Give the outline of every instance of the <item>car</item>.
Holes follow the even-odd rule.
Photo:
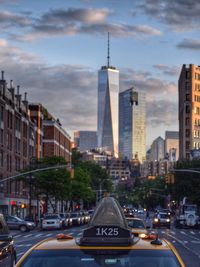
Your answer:
[[[0,266],[3,267],[11,267],[15,266],[16,260],[16,251],[15,249],[13,237],[10,235],[8,225],[7,225],[5,220],[3,214],[0,214]]]
[[[68,221],[66,219],[66,213],[59,213],[60,218],[61,216],[62,224],[63,229],[64,228],[68,227],[68,223],[67,225]]]
[[[72,219],[70,215],[70,213],[66,213],[65,222],[65,227],[71,227],[73,224]]]
[[[160,212],[154,216],[153,221],[153,228],[162,227],[168,227],[166,228],[170,229],[171,221],[170,215],[167,215],[169,214],[164,212]]]
[[[90,209],[89,211],[88,209],[89,219],[90,220],[94,212],[94,209]]]
[[[185,267],[184,263],[176,250],[172,244],[164,239],[160,240],[156,234],[150,234],[146,235],[142,238],[133,236],[118,202],[111,197],[104,197],[101,201],[94,212],[93,216],[89,223],[87,228],[82,231],[82,235],[75,239],[73,236],[65,234],[58,234],[57,237],[44,240],[35,245],[31,248],[21,257],[16,266],[17,267],[67,267],[98,267],[100,266],[107,267],[166,267],[170,266],[177,267]]]
[[[81,217],[79,212],[72,212],[70,215],[70,216],[72,220],[72,225],[75,226],[80,226],[82,223],[82,217]]]
[[[42,230],[57,229],[61,229],[62,227],[62,217],[61,219],[60,215],[56,214],[47,214],[45,215],[44,215],[41,226]]]
[[[20,230],[22,232],[26,232],[34,229],[36,225],[35,224],[34,222],[26,221],[16,216],[6,215],[5,214],[5,219],[10,230]]]
[[[147,234],[148,232],[144,223],[142,219],[138,218],[127,217],[126,220],[128,225],[131,229],[131,230],[134,235],[134,236],[138,236],[142,234]]]
[[[171,216],[171,211],[168,209],[163,209],[159,210],[159,212],[166,213],[170,216]]]

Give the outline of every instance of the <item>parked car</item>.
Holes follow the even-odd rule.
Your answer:
[[[62,226],[63,228],[67,227],[66,224],[66,213],[59,213],[59,215],[61,218],[62,222]]]
[[[22,232],[26,232],[34,229],[35,228],[35,224],[34,222],[26,221],[22,219],[17,217],[18,216],[14,216],[6,215],[5,218],[6,221],[9,228],[9,229],[14,230],[20,230]]]
[[[43,229],[41,230],[57,229],[61,229],[62,227],[62,217],[61,219],[60,215],[56,214],[47,214],[45,215],[44,216],[42,222],[41,228]]]
[[[93,209],[89,210],[88,209],[88,213],[91,220],[92,214],[93,216],[94,210]]]
[[[90,218],[89,212],[87,211],[83,211],[84,219],[84,223],[87,224],[89,222]]]
[[[8,225],[7,225],[3,215],[1,213],[0,215],[0,266],[4,267],[11,267],[15,266],[16,260],[16,250],[15,250],[13,237],[10,235]]]
[[[65,226],[67,227],[71,227],[73,224],[72,219],[70,213],[66,213]]]

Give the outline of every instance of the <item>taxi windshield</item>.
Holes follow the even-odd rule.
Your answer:
[[[23,262],[19,267],[67,267],[97,267],[101,266],[108,267],[166,267],[180,267],[180,265],[177,261],[173,253],[169,250],[117,250],[113,249],[99,250],[95,249],[91,250],[34,250]]]
[[[128,224],[129,227],[133,228],[137,228],[141,229],[145,228],[145,227],[144,223],[140,220],[127,220]]]

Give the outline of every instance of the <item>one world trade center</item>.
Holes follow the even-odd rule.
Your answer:
[[[119,71],[114,67],[110,66],[109,40],[109,32],[108,34],[108,49],[107,62],[107,66],[102,66],[98,73],[98,127],[97,131],[98,141],[98,147],[111,152],[114,156],[118,157],[118,109],[119,105],[118,101],[119,93]]]

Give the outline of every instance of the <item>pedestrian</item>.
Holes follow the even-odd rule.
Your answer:
[[[146,219],[149,219],[149,211],[147,209],[146,215]]]

